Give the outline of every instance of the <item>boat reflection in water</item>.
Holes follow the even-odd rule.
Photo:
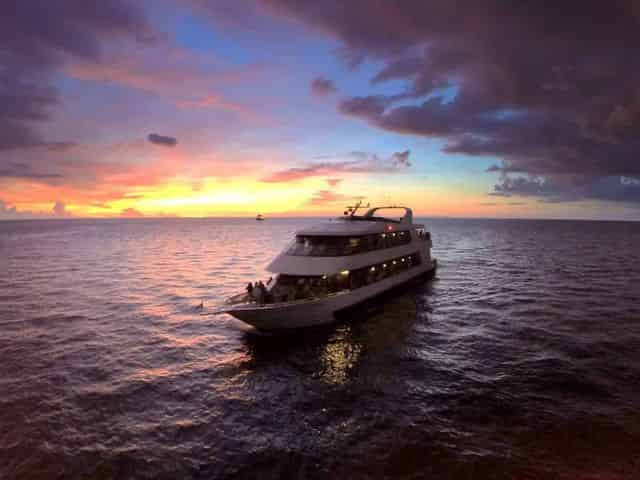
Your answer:
[[[330,324],[340,314],[371,299],[386,293],[417,279],[432,277],[436,269],[436,260],[431,257],[431,237],[422,224],[414,224],[412,210],[405,207],[385,207],[371,208],[363,215],[357,215],[359,204],[346,211],[343,217],[298,231],[293,242],[268,265],[267,270],[275,274],[266,284],[247,285],[247,293],[231,297],[219,312],[225,312],[260,330],[279,330]],[[404,213],[399,219],[375,215],[381,209],[401,209]]]
[[[406,339],[414,328],[419,315],[423,321],[428,309],[422,304],[431,292],[431,284],[413,284],[403,294],[382,296],[368,302],[360,308],[344,312],[333,325],[323,325],[296,331],[281,331],[277,336],[269,333],[258,334],[247,332],[245,339],[253,368],[270,368],[284,364],[308,375],[310,379],[319,380],[328,385],[348,385],[356,376],[359,382],[369,381],[376,383],[393,378],[395,369],[393,358],[402,357],[407,345]]]

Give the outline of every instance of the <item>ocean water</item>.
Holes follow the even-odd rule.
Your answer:
[[[290,335],[256,335],[229,316],[201,316],[196,306],[202,301],[208,310],[258,277],[266,280],[265,265],[309,219],[227,220],[216,219],[0,221],[0,479],[214,478],[279,478],[640,479],[640,223],[501,220],[423,219],[431,231],[440,268],[436,279],[359,311],[349,321]]]

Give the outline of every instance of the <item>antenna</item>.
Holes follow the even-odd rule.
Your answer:
[[[347,216],[353,217],[355,216],[358,209],[363,208],[369,208],[369,203],[366,204],[368,205],[363,206],[362,204],[362,200],[358,200],[358,201],[355,205],[351,206],[347,206],[347,208],[344,212],[344,215]]]

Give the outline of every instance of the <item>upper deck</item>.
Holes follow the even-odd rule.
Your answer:
[[[363,215],[359,216],[354,213],[339,218],[333,219],[301,230],[295,233],[301,236],[351,236],[373,234],[381,233],[391,231],[405,231],[418,226],[413,224],[413,218],[412,209],[405,207],[377,207],[369,210]],[[375,212],[382,209],[400,209],[404,210],[403,216],[396,218],[379,217],[375,215]]]
[[[293,275],[322,275],[334,272],[356,269],[395,257],[400,257],[420,252],[428,256],[428,251],[431,245],[429,234],[422,231],[423,225],[412,224],[412,211],[404,207],[405,214],[398,219],[393,219],[374,216],[376,209],[371,209],[364,216],[346,215],[342,218],[318,224],[298,231],[292,243],[270,263],[267,269],[272,272]]]

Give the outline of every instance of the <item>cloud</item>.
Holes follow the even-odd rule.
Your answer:
[[[535,179],[502,185],[513,195],[566,198],[614,199],[636,202],[636,186],[620,186],[619,176],[640,176],[640,58],[629,53],[640,48],[640,17],[634,0],[620,0],[613,5],[594,0],[566,0],[550,6],[544,2],[497,2],[493,0],[375,2],[353,1],[336,6],[334,2],[319,3],[313,0],[263,0],[258,2],[280,16],[291,18],[337,39],[342,44],[342,57],[354,64],[369,59],[383,65],[371,78],[371,84],[400,81],[397,93],[383,95],[362,94],[342,99],[337,108],[343,114],[359,118],[378,128],[405,134],[445,139],[447,153],[500,157],[511,172],[521,172]]]
[[[260,181],[269,183],[290,182],[312,177],[325,176],[331,177],[342,174],[365,173],[396,173],[411,166],[408,157],[410,153],[408,150],[404,152],[395,152],[387,159],[382,159],[378,154],[361,151],[354,151],[342,156],[352,159],[333,162],[326,161],[322,162],[313,162],[301,167],[295,167],[278,171],[260,179]],[[331,156],[321,158],[332,158]]]
[[[111,206],[108,205],[104,203],[98,202],[93,202],[89,204],[91,207],[103,209],[111,209]]]
[[[406,150],[402,152],[397,152],[392,155],[391,159],[394,165],[401,168],[407,168],[411,166],[411,162],[409,160],[410,150]]]
[[[148,138],[149,142],[154,143],[152,144],[168,147],[175,147],[178,143],[177,139],[173,137],[160,135],[155,133],[150,133],[147,138]]]
[[[66,60],[76,58],[91,62],[99,61],[102,41],[106,39],[126,38],[147,42],[154,36],[137,6],[123,0],[105,0],[87,9],[81,2],[73,0],[62,0],[54,2],[37,2],[27,0],[7,5],[0,17],[0,52],[3,67],[0,71],[0,135],[0,151],[49,144],[39,134],[38,125],[49,118],[51,111],[59,102],[58,90],[52,84],[56,70]]]
[[[145,216],[141,212],[134,208],[128,208],[121,211],[120,214],[121,217],[130,218],[140,218]]]
[[[338,91],[333,81],[320,76],[313,79],[310,85],[311,91],[314,96],[319,97],[324,97],[332,94]]]
[[[71,216],[71,213],[66,210],[66,205],[64,202],[60,201],[56,201],[51,210],[53,215],[59,217],[66,217]]]
[[[11,216],[17,214],[17,210],[15,206],[11,206],[4,201],[0,199],[0,217],[4,217]]]
[[[330,188],[331,187],[335,187],[341,183],[343,179],[339,178],[327,178],[326,181]]]
[[[350,196],[328,190],[320,190],[313,193],[312,197],[309,199],[308,204],[317,206],[321,205],[328,205],[345,202],[349,202],[362,197],[358,197]]]
[[[504,197],[535,197],[545,202],[561,202],[578,201],[592,199],[612,202],[635,203],[640,203],[640,179],[632,177],[610,176],[604,177],[600,176],[550,175],[544,177],[529,175],[515,175],[507,173],[503,173],[498,183],[494,185],[493,191],[488,195]]]
[[[178,47],[168,42],[164,41],[133,49],[115,42],[106,48],[100,62],[77,59],[64,65],[64,71],[67,76],[78,80],[111,84],[152,95],[183,110],[198,110],[209,109],[230,112],[245,120],[264,122],[265,118],[251,108],[223,97],[220,91],[229,86],[237,86],[247,82],[254,82],[263,78],[270,68],[264,65],[252,64],[238,66],[224,61],[212,55]]]

